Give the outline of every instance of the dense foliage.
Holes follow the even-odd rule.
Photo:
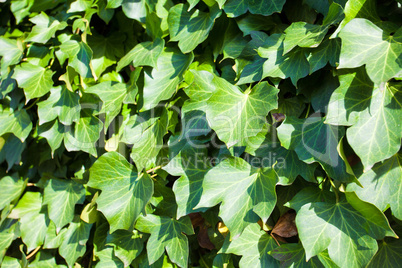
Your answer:
[[[398,0],[96,0],[0,0],[0,267],[289,267],[400,267],[402,260],[401,226],[402,216],[402,122],[402,1]]]

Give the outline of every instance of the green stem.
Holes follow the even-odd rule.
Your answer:
[[[308,118],[310,111],[311,104],[309,102],[308,107],[305,118]]]
[[[329,179],[330,182],[336,196],[336,203],[339,203],[339,195],[338,190],[335,185],[331,179]]]

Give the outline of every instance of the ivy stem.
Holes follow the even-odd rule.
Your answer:
[[[42,246],[39,246],[36,248],[28,255],[27,256],[26,258],[27,260],[34,256],[39,250],[41,247]]]
[[[36,100],[26,108],[24,109],[27,110],[28,110],[34,106],[39,100],[39,98],[36,98],[38,99],[34,99]]]
[[[305,118],[308,118],[310,111],[311,104],[309,102],[308,106]]]
[[[329,179],[331,185],[333,189],[336,196],[336,203],[339,203],[339,195],[338,190],[335,185],[331,179]]]
[[[161,168],[161,166],[157,166],[153,168],[146,171],[147,174],[148,172],[148,174],[153,172]]]

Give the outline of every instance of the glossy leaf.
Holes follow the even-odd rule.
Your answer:
[[[236,17],[242,15],[248,11],[253,14],[258,14],[266,16],[270,15],[275,12],[281,12],[282,8],[286,1],[284,0],[278,0],[268,1],[264,0],[262,1],[240,0],[227,0],[224,6],[225,11],[229,17]]]
[[[27,41],[45,44],[50,38],[54,37],[55,34],[57,30],[61,30],[65,28],[67,26],[65,22],[60,22],[52,17],[48,17],[45,12],[41,12],[41,13],[30,19],[35,25],[32,29],[26,40]]]
[[[28,114],[25,110],[22,110],[13,112],[7,109],[3,109],[5,110],[0,110],[0,119],[1,123],[0,128],[0,135],[7,133],[13,133],[17,137],[23,142],[28,136],[32,128],[32,123]]]
[[[4,177],[0,179],[0,187],[2,190],[0,193],[0,210],[1,210],[20,196],[23,192],[25,188],[25,182],[21,179],[20,179],[16,176],[4,176]]]

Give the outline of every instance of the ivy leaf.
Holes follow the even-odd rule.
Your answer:
[[[229,17],[236,17],[242,15],[248,11],[253,14],[258,14],[268,16],[276,12],[280,12],[286,1],[286,0],[259,1],[245,0],[228,0],[224,5],[224,10]]]
[[[138,135],[136,139],[132,139],[134,144],[132,148],[130,156],[134,161],[138,170],[140,171],[151,166],[156,163],[156,159],[160,150],[162,149],[163,143],[163,138],[167,131],[168,123],[168,118],[166,110],[164,109],[161,116],[158,118],[147,128],[145,124],[141,124],[141,118],[137,118],[140,123],[137,127],[141,132],[136,134]],[[144,127],[141,130],[141,125]]]
[[[79,120],[74,126],[74,131],[70,128],[65,128],[64,141],[64,145],[68,151],[83,151],[88,153],[96,157],[97,155],[97,151],[95,143],[98,141],[103,127],[102,121],[93,115],[91,111],[83,111]]]
[[[231,237],[237,237],[250,223],[257,222],[261,218],[265,223],[275,206],[276,200],[275,186],[278,180],[276,173],[272,168],[262,168],[258,169],[251,166],[241,158],[231,157],[224,160],[207,172],[204,178],[202,185],[203,190],[200,202],[195,208],[212,207],[221,203],[219,215],[223,220],[225,224],[229,228]]]
[[[122,261],[118,258],[115,255],[114,249],[109,247],[105,248],[101,250],[96,252],[96,256],[99,258],[99,262],[97,262],[96,267],[99,268],[105,268],[109,267],[118,268],[122,268],[126,267]]]
[[[236,239],[231,242],[226,249],[224,244],[221,252],[227,253],[231,253],[237,255],[241,255],[242,257],[239,263],[240,267],[279,267],[279,262],[272,257],[268,252],[278,247],[274,239],[264,231],[260,229],[262,228],[256,223],[252,223],[244,229],[244,232]]]
[[[76,217],[73,222],[71,222],[68,228],[63,237],[63,240],[58,250],[60,255],[65,259],[67,263],[69,268],[74,267],[74,264],[78,258],[83,256],[86,251],[86,244],[89,238],[91,228],[93,224],[88,224],[80,220],[79,221],[79,217]]]
[[[53,255],[44,251],[40,251],[36,254],[35,259],[35,260],[29,263],[29,267],[36,268],[47,268],[45,267],[52,268],[64,268],[67,266],[63,265],[58,265]]]
[[[27,41],[45,44],[50,38],[54,37],[55,34],[57,30],[62,30],[67,26],[67,22],[60,22],[52,17],[47,16],[47,14],[43,12],[42,12],[29,20],[35,24],[28,36],[26,40]]]
[[[401,72],[402,60],[399,55],[402,53],[402,29],[399,29],[394,35],[390,36],[370,21],[358,18],[351,21],[340,31],[339,36],[342,40],[339,68],[355,68],[364,65],[370,78],[374,83],[379,84],[387,81],[393,77],[397,76]],[[376,57],[371,56],[376,54]]]
[[[107,245],[113,246],[115,251],[115,255],[124,263],[124,267],[128,267],[132,262],[135,258],[139,256],[143,249],[145,238],[143,234],[141,234],[136,230],[132,231],[132,232],[124,230],[118,230],[107,236],[106,246]]]
[[[339,75],[340,86],[332,93],[328,106],[328,111],[325,122],[332,125],[340,125],[351,126],[358,122],[362,111],[369,107],[372,97],[374,84],[373,83],[368,76],[364,68],[362,67],[350,72],[341,72]]]
[[[79,103],[80,98],[78,94],[72,92],[63,86],[60,86],[51,88],[51,93],[47,100],[42,101],[38,103],[38,107],[39,125],[52,121],[58,117],[60,122],[66,125],[70,125],[74,122],[78,122],[80,118],[80,113],[81,107]]]
[[[19,87],[24,88],[24,93],[27,99],[26,102],[33,98],[37,98],[42,96],[49,92],[53,84],[52,77],[54,73],[49,69],[44,68],[40,66],[33,65],[29,63],[23,63],[20,65],[15,67],[13,77],[17,82]]]
[[[44,198],[43,203],[46,204],[48,208],[49,218],[55,223],[56,227],[61,228],[73,220],[74,216],[75,204],[83,204],[85,197],[85,188],[80,184],[72,180],[62,180],[53,178],[48,180],[45,186],[44,191]]]
[[[339,61],[340,49],[341,47],[340,42],[341,44],[339,37],[334,39],[327,39],[322,42],[316,49],[312,49],[309,56],[306,58],[309,63],[310,67],[310,74],[324,67],[329,62],[331,66],[335,67]]]
[[[20,197],[24,190],[26,185],[24,181],[23,180],[18,178],[15,174],[11,176],[4,176],[4,177],[0,179],[0,189],[3,189],[0,193],[0,210],[2,210],[8,205],[15,200]]]
[[[358,178],[360,183],[363,185],[363,188],[353,184],[347,186],[347,191],[355,191],[359,198],[367,202],[370,202],[383,211],[390,205],[393,213],[398,219],[402,219],[402,197],[400,185],[402,184],[402,154],[397,154],[380,163],[378,163],[370,170],[364,173]]]
[[[369,170],[375,163],[387,159],[398,152],[401,145],[402,131],[399,125],[399,120],[402,116],[402,88],[400,84],[394,83],[390,83],[375,89],[372,94],[369,108],[359,114],[359,121],[351,127],[347,129],[347,135],[348,141],[352,148],[360,158],[364,166],[365,171]]]
[[[307,260],[327,249],[330,257],[339,267],[361,267],[367,264],[377,251],[377,244],[376,239],[381,239],[385,236],[395,236],[385,216],[373,205],[362,201],[357,198],[355,194],[351,193],[342,194],[339,202],[317,200],[310,194],[304,194],[305,189],[297,194],[290,202],[290,207],[297,210],[296,223],[300,239],[306,252],[306,258]],[[302,206],[292,204],[302,202]],[[316,188],[315,191],[319,192],[320,190]]]
[[[297,154],[299,159],[309,164],[316,162],[320,163],[329,176],[334,179],[344,182],[351,182],[356,180],[355,178],[346,172],[346,164],[340,156],[337,149],[339,141],[344,135],[344,131],[343,127],[338,127],[324,124],[325,118],[315,117],[310,117],[306,119],[300,119],[288,116],[278,129],[278,137],[283,147],[290,150],[294,150]]]
[[[152,180],[146,173],[139,176],[135,169],[126,159],[116,152],[108,152],[100,157],[93,165],[90,170],[88,186],[102,190],[102,192],[96,201],[99,210],[104,214],[110,225],[110,232],[112,233],[118,229],[133,230],[134,225],[136,220],[144,209],[152,196],[153,192],[153,184]]]
[[[304,22],[295,22],[290,25],[285,31],[286,35],[283,44],[283,53],[285,54],[292,50],[295,46],[304,47],[311,47],[309,48],[317,47],[322,41],[324,37],[328,30],[328,26],[323,26],[311,24]]]
[[[320,253],[315,257],[311,258],[307,263],[306,261],[305,252],[303,246],[300,244],[291,243],[289,244],[284,244],[270,252],[271,254],[277,260],[281,261],[281,267],[290,267],[294,268],[303,267],[328,267],[322,264],[328,264],[329,261],[329,267],[333,267],[337,267],[336,264],[331,261],[329,257],[327,252],[324,251]],[[320,262],[321,259],[323,259],[323,263]]]
[[[49,223],[49,219],[46,214],[41,212],[42,206],[42,198],[41,193],[37,192],[31,192],[27,191],[19,201],[16,207],[12,211],[9,217],[15,219],[19,219],[20,225],[21,235],[22,241],[26,244],[28,251],[31,251],[37,247],[42,245],[44,241],[46,233]]]
[[[158,58],[157,67],[152,70],[152,72],[145,72],[144,79],[143,100],[144,102],[141,111],[149,110],[157,106],[160,101],[168,99],[172,96],[177,89],[177,87],[183,78],[183,75],[194,58],[193,53],[183,54],[178,50],[173,48],[165,48],[164,50]]]
[[[169,10],[168,22],[169,28],[170,37],[170,41],[179,41],[178,45],[180,49],[183,53],[188,53],[192,51],[201,43],[206,40],[216,18],[218,18],[221,14],[220,9],[216,7],[211,8],[210,13],[205,13],[195,9],[192,13],[188,11],[188,6],[183,4],[178,4]]]
[[[188,267],[188,263],[189,249],[188,240],[185,234],[190,235],[194,234],[193,228],[191,224],[190,218],[186,217],[177,220],[167,217],[149,214],[146,216],[140,216],[138,219],[135,227],[142,232],[150,233],[151,235],[147,243],[147,250],[149,265],[151,265],[159,259],[163,254],[165,249],[171,261],[182,267]]]
[[[159,57],[163,50],[165,42],[162,38],[158,38],[151,42],[150,41],[139,43],[123,57],[120,60],[117,65],[116,70],[119,71],[123,68],[131,63],[136,67],[141,66],[149,66],[157,68],[157,62]]]
[[[182,176],[177,180],[176,180],[173,186],[173,192],[174,190],[177,206],[177,218],[196,212],[201,211],[200,209],[194,209],[199,202],[203,191],[202,184],[206,173],[211,166],[208,160],[207,149],[199,142],[191,140],[187,140],[188,144],[184,145],[179,144],[170,148],[169,155],[173,157],[170,161],[163,169],[173,176]],[[171,141],[173,144],[179,141],[173,139]],[[181,147],[177,152],[175,147],[179,147]]]
[[[86,43],[73,40],[69,40],[62,44],[60,47],[61,52],[65,53],[69,57],[68,65],[75,69],[83,78],[92,78],[92,72],[90,66],[90,62],[92,58],[93,53],[90,47]]]
[[[9,135],[2,149],[0,149],[0,163],[6,160],[6,161],[8,165],[7,172],[15,165],[21,163],[21,158],[22,154],[26,147],[26,142],[22,143],[18,138],[13,135]]]
[[[46,138],[47,141],[52,151],[52,155],[53,155],[55,151],[59,148],[64,138],[64,134],[66,130],[66,127],[57,120],[52,121],[54,122],[50,122],[39,126],[38,129],[38,135],[42,137]]]
[[[23,142],[28,136],[32,129],[32,123],[28,114],[24,109],[17,111],[11,111],[7,109],[0,110],[0,136],[6,133],[12,133]]]
[[[216,132],[220,140],[224,141],[229,148],[237,143],[244,144],[247,140],[247,138],[257,135],[264,125],[266,116],[270,110],[277,108],[277,95],[279,90],[265,82],[260,83],[243,93],[242,93],[238,87],[231,84],[224,79],[218,77],[214,77],[213,82],[216,86],[216,90],[207,102],[206,115],[211,128]]]
[[[374,257],[371,260],[367,267],[369,268],[380,267],[398,267],[400,262],[402,261],[402,257],[399,253],[402,249],[402,241],[399,239],[391,241],[386,240],[379,241],[379,247],[378,251]]]
[[[275,128],[265,126],[262,131],[255,136],[250,138],[245,151],[250,154],[259,158],[260,161],[251,160],[251,163],[256,163],[258,166],[267,167],[274,165],[274,168],[279,178],[278,184],[283,185],[291,185],[298,175],[300,175],[308,181],[315,181],[314,176],[314,170],[316,169],[316,165],[309,165],[300,160],[295,152],[291,150],[288,150],[281,146],[276,137],[276,132]]]
[[[1,66],[2,72],[7,69],[7,67],[11,65],[18,64],[20,61],[22,57],[24,48],[23,50],[22,42],[15,40],[6,38],[2,36],[0,36],[0,56],[2,56],[1,62]]]
[[[85,92],[95,94],[99,96],[103,103],[100,113],[105,113],[106,115],[105,124],[104,122],[105,132],[106,132],[110,124],[113,120],[120,112],[122,104],[127,94],[127,85],[123,83],[118,83],[111,81],[106,81],[101,83],[85,89]]]

